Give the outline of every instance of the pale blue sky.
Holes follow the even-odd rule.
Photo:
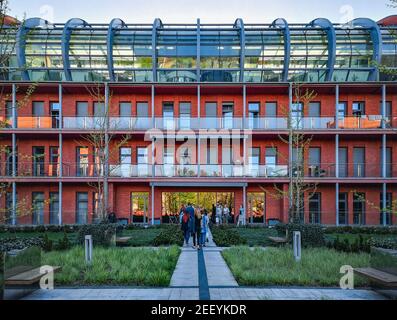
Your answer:
[[[297,22],[306,23],[318,17],[325,17],[336,23],[348,21],[352,18],[367,17],[377,20],[392,14],[397,14],[397,10],[386,6],[389,0],[244,0],[110,0],[10,0],[11,14],[21,18],[26,13],[26,17],[42,17],[53,22],[64,22],[73,17],[80,17],[91,23],[106,23],[116,17],[121,18],[128,23],[151,23],[157,17],[161,18],[164,23],[195,23],[197,18],[201,18],[202,23],[233,23],[237,17],[243,18],[246,23],[270,23],[278,17],[283,17],[292,23]]]

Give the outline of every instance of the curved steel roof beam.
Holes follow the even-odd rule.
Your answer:
[[[284,33],[284,60],[283,81],[286,82],[288,81],[289,66],[290,62],[291,40],[290,31],[288,23],[284,18],[277,18],[271,25],[271,27],[276,28],[282,28]]]
[[[374,20],[367,18],[358,18],[351,21],[352,27],[361,27],[370,29],[370,34],[374,49],[373,50],[373,60],[377,65],[373,69],[369,76],[368,81],[376,81],[378,77],[379,64],[381,63],[382,47],[382,37],[380,28],[378,24]]]
[[[62,37],[62,55],[64,67],[64,70],[66,81],[72,81],[69,52],[70,44],[70,40],[73,28],[80,28],[91,27],[87,22],[79,18],[71,18],[64,26]]]
[[[240,76],[239,78],[240,82],[244,82],[244,76],[245,56],[245,28],[244,24],[243,19],[239,18],[235,20],[234,27],[239,29],[240,33]]]
[[[113,53],[113,49],[114,37],[116,29],[128,28],[124,21],[120,20],[122,19],[115,18],[110,22],[107,35],[107,61],[110,80],[112,82],[116,81],[115,77],[114,66]]]
[[[30,79],[28,71],[26,69],[26,54],[25,50],[26,46],[26,38],[29,30],[34,29],[40,27],[44,29],[46,28],[48,29],[54,26],[46,20],[39,18],[30,18],[22,23],[17,32],[16,39],[16,43],[15,47],[18,67],[22,72],[22,80],[29,81]]]
[[[313,27],[319,27],[326,31],[327,35],[328,45],[328,53],[327,72],[326,76],[325,81],[332,81],[332,78],[336,61],[336,34],[335,29],[333,25],[328,19],[322,18],[317,18],[309,23],[309,26]]]
[[[163,24],[161,20],[162,19],[156,18],[153,23],[152,32],[152,68],[153,78],[153,82],[157,82],[157,35],[157,29],[162,27],[164,25]]]

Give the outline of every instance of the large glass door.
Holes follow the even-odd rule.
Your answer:
[[[120,158],[121,172],[121,176],[124,177],[130,177],[131,173],[131,148],[127,147],[124,147],[120,148]]]
[[[163,160],[164,170],[164,175],[167,177],[173,177],[174,175],[174,148],[172,147],[165,147],[164,150]]]
[[[247,194],[248,200],[248,216],[251,224],[252,223],[266,223],[265,206],[265,193],[261,192],[251,192]]]
[[[147,223],[148,221],[148,205],[149,193],[147,192],[135,192],[131,194],[131,202],[132,206],[131,215],[131,223]]]
[[[149,175],[148,164],[148,148],[146,147],[138,147],[137,150],[137,167],[138,165],[137,171],[137,175],[140,176],[147,176]]]

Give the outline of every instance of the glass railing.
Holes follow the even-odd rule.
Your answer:
[[[139,131],[152,129],[167,130],[188,130],[211,129],[221,130],[224,129],[246,129],[255,131],[266,130],[288,130],[288,119],[285,117],[246,117],[245,122],[243,117],[226,117],[222,118],[210,117],[181,117],[177,118],[173,117],[158,117],[154,118],[148,117],[108,117],[88,117],[63,117],[63,129],[68,130],[105,130],[108,120],[109,129],[114,130]],[[373,129],[381,129],[383,126],[388,129],[397,127],[397,117],[389,118],[383,118],[379,115],[357,116],[339,117],[338,121],[333,117],[305,117],[293,120],[292,125],[294,129],[305,130],[315,130],[338,129],[343,130],[360,129],[364,130]],[[59,128],[59,121],[58,117],[17,117],[17,129],[54,129]],[[6,119],[0,117],[0,129],[4,129],[11,128],[12,123],[10,119]]]
[[[202,165],[160,164],[153,165],[147,164],[109,164],[109,176],[122,178],[157,177],[208,177],[235,178],[239,177],[250,178],[266,178],[273,179],[289,177],[289,165],[241,165],[201,164]],[[355,179],[370,178],[383,178],[383,172],[381,164],[347,163],[340,163],[338,167],[335,163],[322,163],[317,165],[305,165],[304,170],[300,167],[292,166],[292,176],[295,177],[301,176],[308,179],[313,178],[317,179],[336,178],[338,172],[339,179],[351,178]],[[36,162],[18,162],[16,168],[16,177],[60,177],[60,165],[56,163],[42,162],[38,161]],[[84,163],[62,163],[63,177],[103,177],[105,172],[105,166],[103,165]],[[0,162],[0,177],[12,177],[12,162]],[[387,163],[385,170],[385,178],[397,178],[397,164]]]

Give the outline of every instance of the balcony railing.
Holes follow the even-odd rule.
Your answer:
[[[212,177],[231,178],[235,177],[256,178],[283,178],[289,176],[289,165],[232,165],[210,164],[193,165],[171,164],[158,164],[154,165],[146,164],[109,164],[109,176],[122,178],[167,177]],[[339,167],[334,163],[322,163],[317,165],[305,165],[304,170],[295,166],[292,167],[292,176],[295,177],[302,174],[306,178],[326,179],[327,178],[336,178],[338,172],[338,178],[342,179],[349,178],[357,179],[368,178],[383,178],[383,171],[380,164],[349,163],[339,164]],[[55,178],[60,176],[60,164],[56,163],[42,162],[39,161],[35,162],[18,162],[16,176],[19,177],[40,177]],[[63,177],[100,177],[104,175],[105,169],[103,165],[83,163],[62,163],[62,169]],[[12,166],[11,162],[0,162],[0,177],[12,177]],[[386,178],[397,178],[397,164],[386,163]]]
[[[172,117],[157,117],[153,119],[150,117],[109,117],[109,120],[105,117],[63,117],[63,129],[68,130],[100,130],[105,128],[108,120],[110,130],[114,130],[139,131],[151,129],[170,130],[229,129],[274,130],[288,130],[288,119],[285,117],[247,117],[245,120],[241,117],[220,118],[204,117],[199,118],[189,117],[182,117],[178,118]],[[381,129],[384,123],[385,129],[397,128],[397,117],[391,118],[383,118],[379,115],[358,116],[338,117],[338,129],[354,130],[359,129],[363,130],[376,129]],[[301,118],[292,119],[291,124],[294,129],[309,130],[317,130],[336,129],[337,123],[335,117],[303,117]],[[59,128],[59,117],[17,117],[17,129],[55,129]],[[4,124],[0,128],[0,129],[11,128],[13,122],[9,119],[2,121],[0,117],[0,123]]]

